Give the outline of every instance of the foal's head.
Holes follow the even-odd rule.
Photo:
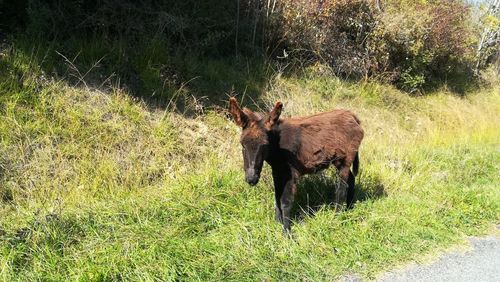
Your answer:
[[[233,117],[236,124],[242,128],[242,133],[240,138],[240,142],[242,146],[242,150],[244,163],[245,179],[249,184],[253,186],[257,184],[259,180],[264,160],[268,157],[270,142],[269,137],[269,133],[274,125],[278,122],[282,107],[282,103],[278,101],[270,113],[266,115],[261,113],[256,113],[246,108],[242,110],[239,106],[235,98],[230,98],[229,102],[230,106],[229,110]]]

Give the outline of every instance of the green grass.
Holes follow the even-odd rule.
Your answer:
[[[265,167],[262,180],[255,188],[244,183],[238,138],[239,130],[217,107],[190,118],[159,107],[150,107],[119,87],[103,92],[41,77],[44,68],[36,57],[10,50],[0,58],[0,280],[10,281],[111,280],[331,280],[347,273],[357,273],[365,277],[375,277],[378,273],[410,260],[419,259],[454,244],[462,243],[464,236],[484,234],[492,224],[500,223],[499,135],[500,89],[484,89],[460,98],[444,92],[413,98],[388,86],[371,83],[350,83],[310,74],[301,78],[277,76],[259,85],[267,85],[261,96],[255,96],[256,107],[267,108],[279,99],[285,103],[284,116],[304,115],[338,107],[350,108],[360,116],[367,135],[361,147],[361,170],[358,182],[357,203],[354,209],[337,215],[328,204],[333,197],[334,171],[304,178],[300,183],[292,239],[282,235],[281,226],[274,221],[273,190],[269,168]],[[200,97],[206,94],[197,90],[228,75],[242,83],[237,89],[255,86],[255,79],[243,80],[248,72],[227,68],[225,61],[214,61],[206,68],[193,61],[193,74],[199,74],[199,88],[185,88],[186,96]],[[213,93],[208,103],[219,104],[225,97],[225,93]],[[223,89],[224,84],[209,89]]]

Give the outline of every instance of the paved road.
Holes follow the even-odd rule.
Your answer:
[[[421,264],[413,263],[407,267],[386,273],[380,276],[375,280],[379,282],[426,281],[433,282],[460,282],[464,281],[471,282],[500,282],[500,240],[498,237],[491,236],[483,238],[470,238],[471,248],[470,250],[458,252],[452,252],[441,255],[438,260],[428,264]],[[348,275],[339,279],[343,282],[359,282],[364,280],[354,275]]]
[[[438,261],[425,265],[420,265],[414,264],[403,269],[382,275],[377,281],[383,282],[396,281],[451,281],[500,282],[500,239],[493,237],[487,237],[485,238],[471,238],[470,240],[472,249],[465,252],[452,252],[441,256]]]

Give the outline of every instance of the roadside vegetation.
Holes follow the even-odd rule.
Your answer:
[[[26,1],[30,4],[22,29],[9,29],[0,49],[0,280],[94,280],[98,281],[131,280],[331,280],[352,272],[369,278],[406,261],[418,259],[463,241],[464,236],[484,234],[500,221],[500,153],[498,145],[500,130],[500,90],[497,70],[484,63],[479,76],[473,76],[474,57],[460,56],[460,63],[446,70],[458,70],[451,78],[432,75],[446,56],[426,44],[410,47],[397,41],[413,52],[419,61],[402,63],[399,75],[387,77],[380,72],[340,73],[335,61],[321,59],[332,52],[322,48],[329,45],[292,46],[294,41],[287,37],[288,57],[256,49],[273,40],[259,20],[255,25],[261,32],[252,34],[252,11],[243,6],[216,9],[212,6],[190,10],[166,1],[156,9],[178,30],[166,28],[154,37],[141,41],[136,33],[160,23],[144,16],[155,7],[144,7],[145,14],[136,14],[128,0],[108,11],[112,1],[75,6],[58,1]],[[336,179],[333,169],[305,178],[299,183],[292,239],[282,235],[281,225],[274,221],[274,199],[270,169],[265,166],[260,184],[252,188],[244,182],[238,130],[225,110],[228,97],[236,94],[243,105],[266,112],[277,99],[284,103],[284,116],[306,115],[341,107],[353,110],[360,118],[366,135],[360,150],[360,172],[354,209],[337,214],[332,206]],[[362,6],[349,6],[346,1],[328,1],[336,12],[341,7],[398,13],[396,1],[355,2]],[[236,9],[242,12],[236,42],[233,29],[224,34],[226,23],[208,25],[214,17],[234,19]],[[108,13],[121,11],[140,16],[129,18],[131,25],[118,25]],[[186,12],[173,17],[161,13],[168,5]],[[80,37],[65,34],[70,26],[82,33]],[[201,16],[187,25],[182,16]],[[302,49],[315,50],[313,55],[289,51]],[[193,42],[200,42],[187,51],[181,46]],[[368,32],[384,32],[383,39],[395,34],[377,29]],[[75,12],[71,18],[50,14]],[[280,18],[289,20],[295,16],[284,12]],[[195,11],[225,12],[200,15]],[[369,6],[375,2],[385,3],[386,7]],[[90,38],[82,35],[90,30],[95,32]],[[210,34],[203,33],[205,26],[211,26]],[[277,1],[286,6],[295,1]],[[111,39],[106,33],[121,35]],[[43,37],[34,35],[43,29]],[[433,49],[431,57],[424,51]]]

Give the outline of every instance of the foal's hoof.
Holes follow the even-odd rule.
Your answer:
[[[344,211],[345,207],[344,206],[339,204],[335,204],[335,213],[339,213],[343,211]]]
[[[287,239],[291,239],[293,238],[293,234],[291,230],[292,229],[286,229],[284,228],[282,232],[283,232],[284,237],[289,238]]]

